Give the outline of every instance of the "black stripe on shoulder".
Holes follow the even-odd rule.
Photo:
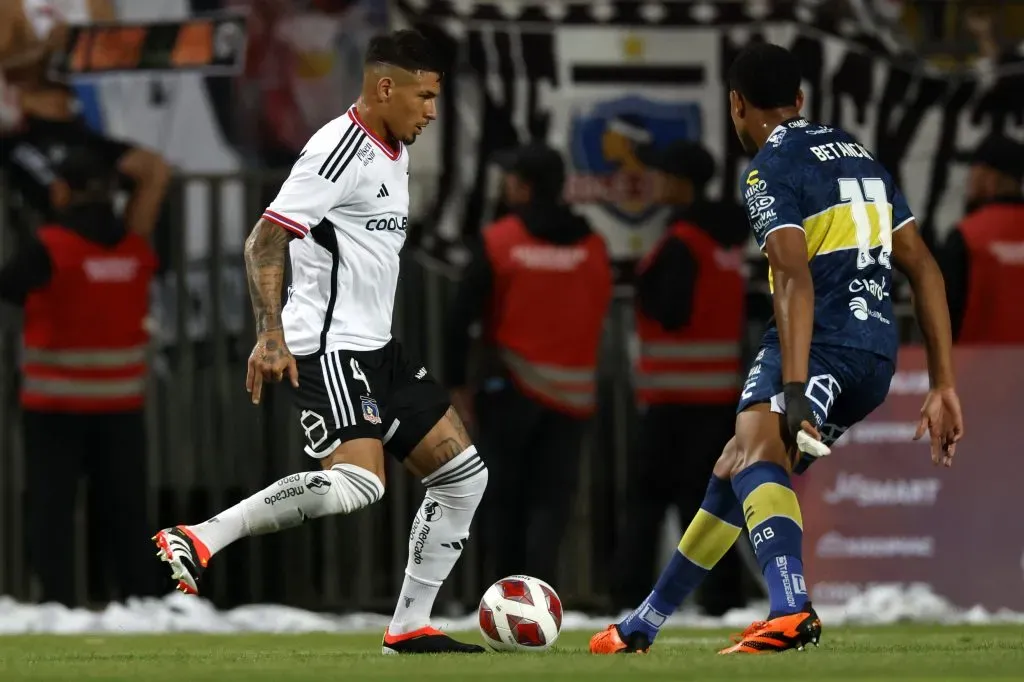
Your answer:
[[[328,168],[334,164],[340,156],[344,147],[349,143],[356,132],[360,130],[355,124],[351,124],[342,136],[338,143],[327,157],[317,173],[323,177],[328,177]]]
[[[350,141],[350,147],[346,146],[342,153],[331,168],[328,176],[331,181],[336,183],[341,176],[345,169],[356,155],[356,154],[367,138],[366,132],[361,132]],[[340,166],[335,172],[335,167],[339,165],[340,160]],[[342,156],[344,160],[341,162]]]

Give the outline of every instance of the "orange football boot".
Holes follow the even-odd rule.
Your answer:
[[[648,653],[651,643],[645,634],[638,632],[625,636],[621,632],[617,624],[612,624],[602,631],[595,634],[590,640],[589,649],[592,654],[606,654],[629,653],[644,654]]]
[[[766,621],[755,622],[739,635],[732,636],[735,644],[718,652],[720,654],[742,653],[747,654],[763,654],[780,652],[791,649],[803,650],[806,644],[818,645],[822,630],[820,620],[809,601],[801,612],[777,617]]]

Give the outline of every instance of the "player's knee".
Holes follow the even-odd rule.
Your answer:
[[[737,428],[734,440],[735,452],[731,464],[731,477],[758,462],[769,462],[777,464],[788,470],[792,467],[784,437],[784,424],[781,415],[770,411],[768,405],[754,405],[740,414],[737,419]]]
[[[364,507],[369,506],[383,498],[385,491],[383,481],[373,472],[355,465],[342,463],[334,466],[325,473],[331,478],[329,489],[318,494],[331,494],[334,504],[333,513],[350,513]],[[318,493],[317,489],[311,492]]]
[[[428,496],[449,508],[475,509],[482,497],[487,486],[489,475],[487,467],[476,451],[473,445],[437,471],[422,480],[428,491]]]
[[[737,438],[734,436],[728,442],[724,448],[722,453],[716,462],[713,471],[714,476],[721,479],[729,479],[732,474],[734,465],[738,456]]]

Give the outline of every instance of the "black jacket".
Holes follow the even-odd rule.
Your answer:
[[[46,247],[37,238],[30,238],[0,270],[0,300],[19,306],[23,305],[29,293],[46,286],[52,277],[52,264]],[[76,232],[89,241],[105,246],[113,247],[123,240],[126,234],[124,227],[115,215],[111,207],[106,205],[78,206],[52,221]]]
[[[692,314],[694,293],[699,269],[697,259],[688,246],[679,239],[668,237],[646,269],[636,278],[636,303],[642,313],[670,331],[680,329],[688,323]],[[741,206],[728,202],[700,202],[675,213],[670,219],[670,225],[680,221],[691,223],[709,234],[724,248],[740,246],[747,240],[749,235],[745,211]]]

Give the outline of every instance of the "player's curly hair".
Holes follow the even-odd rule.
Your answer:
[[[800,88],[802,75],[799,61],[795,55],[783,47],[765,42],[758,42],[743,49],[733,62],[729,71],[729,88],[737,92],[752,105],[759,109],[772,109],[795,106]]]
[[[422,71],[443,74],[442,59],[430,41],[420,32],[410,29],[404,29],[376,36],[370,40],[364,61],[366,65],[383,64],[394,66],[411,72]]]

